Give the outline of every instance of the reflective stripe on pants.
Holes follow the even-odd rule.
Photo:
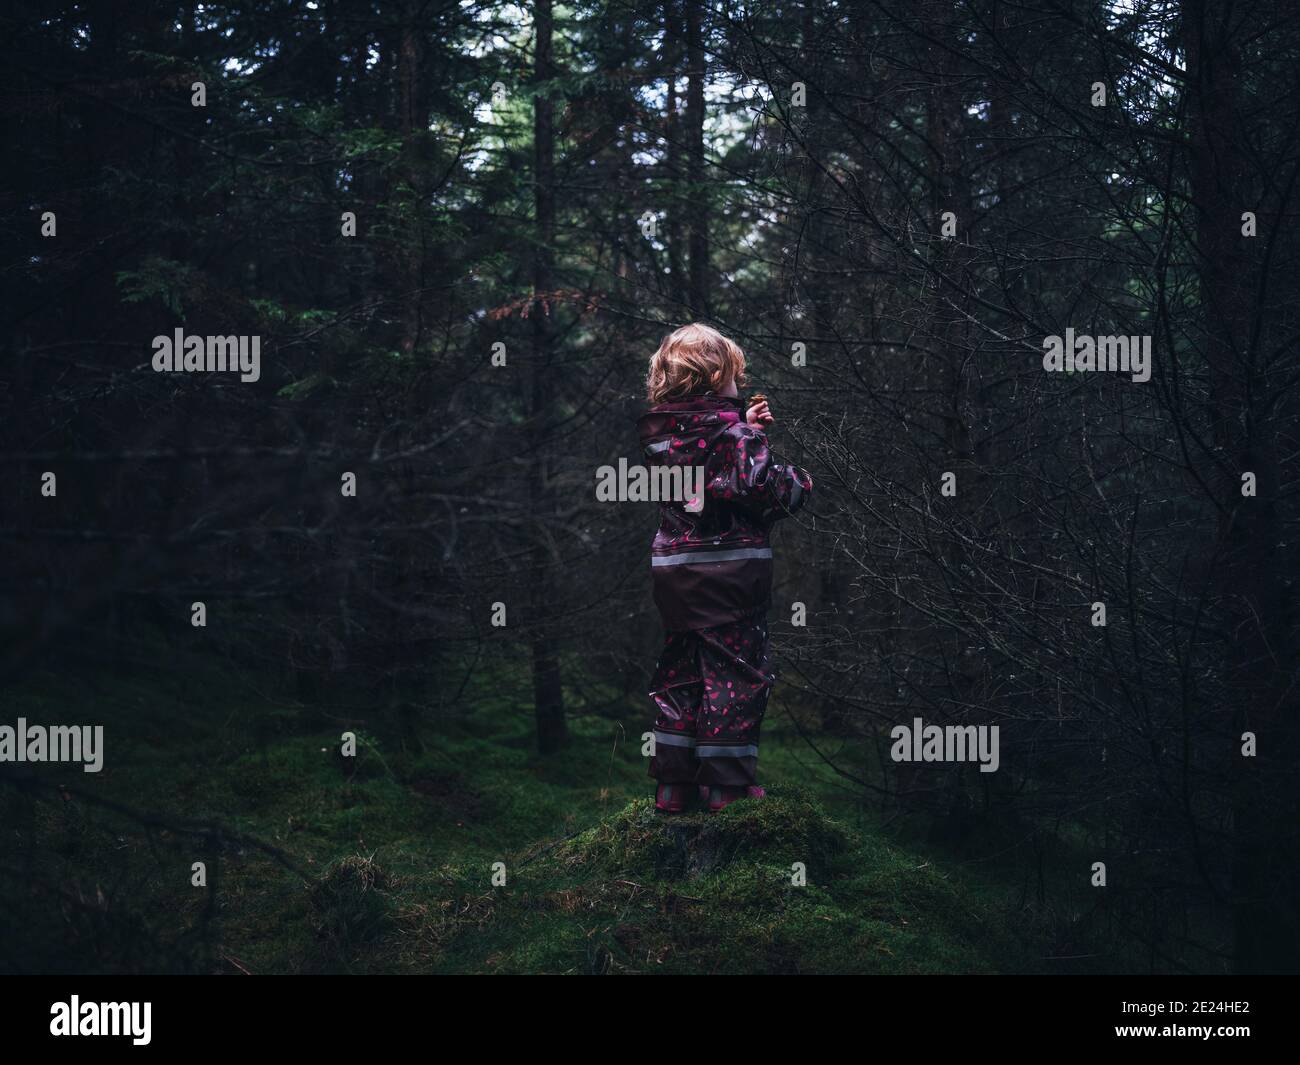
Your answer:
[[[654,721],[655,754],[650,763],[650,775],[661,782],[715,785],[747,785],[755,783],[760,726],[775,677],[770,668],[766,611],[744,620],[709,629],[668,633],[651,684],[650,696],[658,712]]]

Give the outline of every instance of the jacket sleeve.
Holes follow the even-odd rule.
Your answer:
[[[774,461],[765,434],[749,425],[735,425],[720,436],[708,455],[704,472],[706,504],[708,500],[720,500],[745,509],[759,519],[769,524],[801,508],[812,493],[812,480],[808,473],[799,467]]]

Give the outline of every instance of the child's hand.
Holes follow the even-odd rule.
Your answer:
[[[763,398],[749,407],[746,414],[746,422],[754,428],[765,428],[774,423],[774,418],[770,412],[767,399]]]

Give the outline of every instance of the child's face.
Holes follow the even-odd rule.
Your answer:
[[[738,391],[736,382],[733,375],[725,381],[720,389],[718,394],[723,397],[734,398],[738,397]]]

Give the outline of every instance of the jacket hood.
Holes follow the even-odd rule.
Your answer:
[[[669,401],[656,405],[636,420],[642,447],[669,440],[671,450],[676,452],[687,446],[697,447],[700,440],[710,440],[731,425],[743,422],[743,410],[740,398],[723,397],[710,392]]]

